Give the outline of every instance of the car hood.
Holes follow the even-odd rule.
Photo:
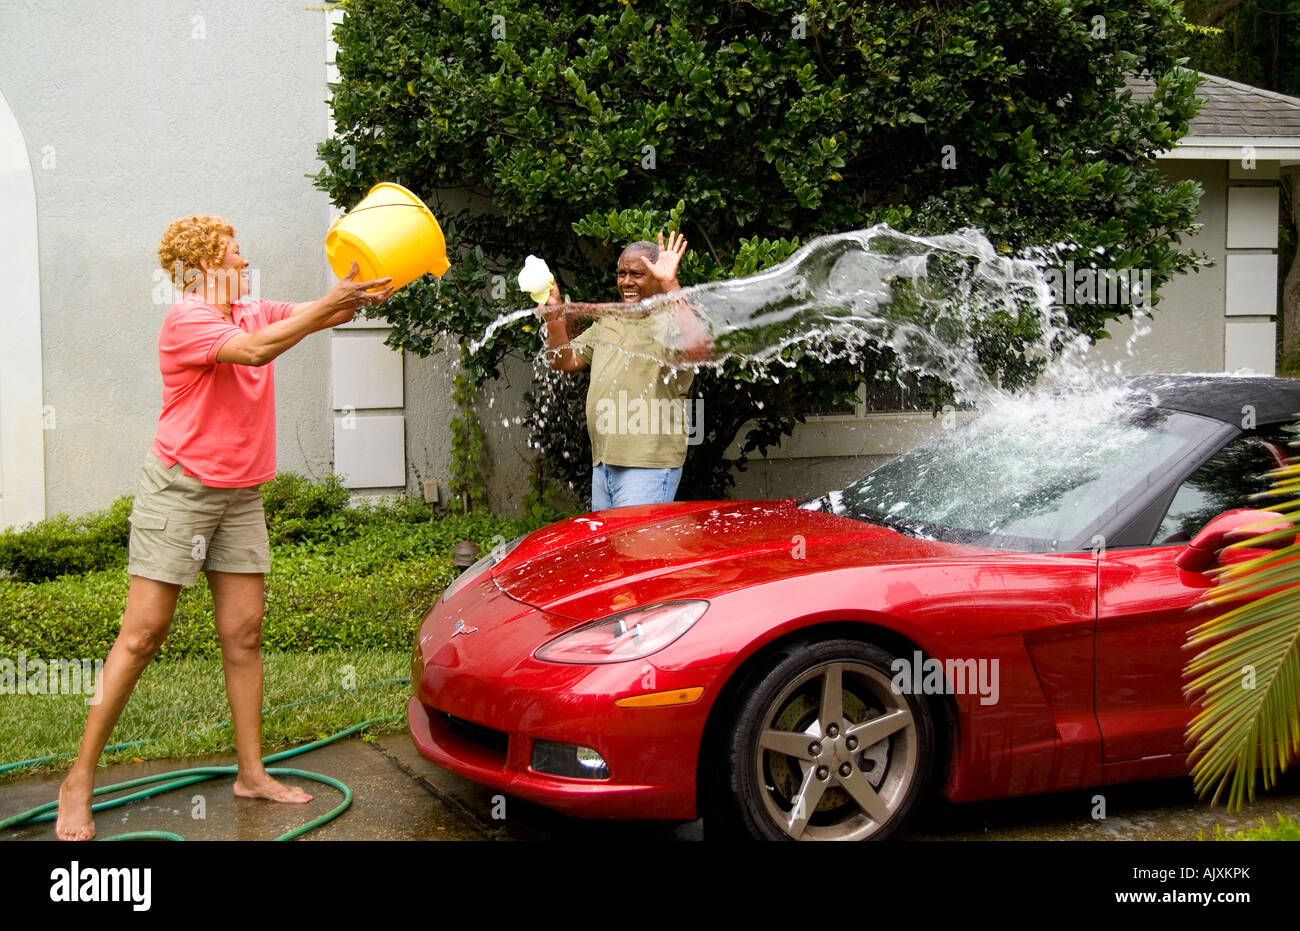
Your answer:
[[[493,581],[510,597],[548,612],[582,620],[594,619],[633,607],[671,599],[705,597],[767,579],[854,566],[998,553],[1002,551],[916,538],[883,527],[819,511],[800,509],[795,500],[686,502],[610,509],[566,520],[532,533],[492,570]]]

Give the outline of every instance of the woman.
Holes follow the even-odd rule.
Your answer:
[[[259,485],[274,477],[275,439],[273,360],[308,335],[349,321],[359,307],[385,302],[392,294],[387,279],[357,282],[357,265],[320,300],[298,304],[244,299],[248,293],[247,267],[231,226],[218,216],[189,216],[171,223],[157,252],[165,271],[186,270],[197,279],[164,316],[158,346],[163,382],[163,407],[156,435],[141,473],[131,516],[128,597],[121,629],[100,675],[76,763],[60,787],[57,837],[86,840],[95,836],[91,807],[95,766],[135,684],[169,631],[181,585],[193,584],[202,568],[211,589],[237,746],[238,770],[234,795],[294,803],[309,802],[312,796],[270,778],[261,761],[262,658],[261,653],[264,575],[269,569],[269,547]]]

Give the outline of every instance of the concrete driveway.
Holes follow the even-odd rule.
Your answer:
[[[305,836],[304,840],[702,840],[704,821],[679,824],[586,821],[563,816],[515,798],[500,799],[497,794],[444,771],[420,757],[405,734],[394,734],[370,741],[351,737],[281,764],[328,775],[345,782],[354,792],[353,806],[335,821]],[[1230,829],[1255,826],[1261,818],[1273,825],[1275,811],[1300,821],[1300,774],[1292,771],[1277,789],[1238,814],[1196,801],[1187,778],[1003,801],[960,805],[937,802],[921,815],[905,838],[915,840],[1195,840],[1199,831],[1212,838],[1216,823]],[[191,839],[268,840],[332,809],[340,796],[332,787],[293,779],[315,797],[307,806],[289,806],[233,798],[230,777],[222,777],[97,815],[99,836],[145,830],[167,830]],[[55,799],[61,775],[23,777],[0,785],[0,819]],[[119,782],[162,771],[233,763],[233,753],[220,756],[119,765],[100,770],[99,785]],[[54,839],[53,822],[0,831],[0,840]],[[1097,796],[1104,796],[1105,818],[1093,818]]]

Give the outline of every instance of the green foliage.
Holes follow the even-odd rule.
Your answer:
[[[452,438],[449,491],[460,499],[463,511],[483,503],[486,497],[484,478],[486,460],[483,429],[474,409],[477,388],[469,371],[470,361],[468,355],[462,349],[461,364],[453,378],[453,399],[458,411],[450,425]]]
[[[1179,52],[1190,59],[1190,65],[1198,70],[1290,95],[1300,94],[1300,25],[1294,3],[1289,0],[1252,0],[1227,11],[1217,21],[1213,30],[1193,29],[1181,38]],[[1193,24],[1201,23],[1224,6],[1223,0],[1186,0],[1183,4],[1186,19]]]
[[[42,581],[69,574],[83,573],[125,565],[130,529],[128,520],[132,501],[131,496],[122,496],[106,508],[75,519],[62,514],[22,528],[0,531],[0,568],[19,580],[27,582]]]
[[[765,268],[816,235],[884,222],[912,233],[938,233],[976,225],[1005,253],[1046,248],[1052,262],[1091,264],[1102,249],[1108,266],[1149,269],[1156,289],[1198,260],[1178,245],[1197,217],[1199,185],[1165,180],[1151,160],[1181,137],[1194,110],[1195,74],[1174,72],[1181,11],[1168,0],[1070,5],[1060,0],[980,0],[967,4],[782,0],[720,5],[704,0],[674,0],[665,6],[585,0],[419,2],[351,0],[337,33],[340,80],[331,98],[340,137],[321,143],[317,184],[338,204],[351,207],[376,181],[396,180],[429,199],[447,234],[454,265],[438,286],[417,282],[382,307],[396,346],[427,354],[440,334],[477,339],[496,315],[527,303],[512,281],[526,252],[546,257],[565,291],[582,300],[613,297],[614,261],[625,242],[678,228],[692,243],[678,276],[685,285]],[[712,438],[691,450],[682,494],[721,496],[736,465],[723,453],[744,423],[755,421],[740,443],[750,453],[779,441],[807,411],[829,407],[856,381],[895,377],[896,361],[883,350],[858,365],[822,366],[806,354],[772,377],[733,366],[698,379]],[[590,459],[580,456],[581,380],[572,378],[563,389],[534,391],[534,406],[566,401],[575,411],[556,428],[533,428],[549,473],[578,488],[589,480]],[[1027,336],[1019,320],[994,321],[980,351],[986,367],[1010,381],[1025,377],[1016,356]],[[475,357],[474,380],[494,377],[505,353],[533,356],[539,347],[535,325],[502,328]],[[1128,305],[1071,307],[1072,324],[1097,339]],[[1154,74],[1160,88],[1155,100],[1138,105],[1123,90],[1124,75]]]
[[[585,399],[590,380],[588,370],[566,376],[537,361],[534,365],[534,386],[523,394],[528,407],[528,424],[530,431],[530,445],[542,453],[540,460],[544,478],[554,479],[567,488],[582,502],[589,502],[591,489],[591,449],[585,414]]]
[[[482,511],[412,522],[413,509],[399,505],[360,510],[357,522],[338,534],[332,530],[335,514],[321,513],[311,530],[302,525],[299,541],[275,544],[266,587],[264,646],[267,651],[319,651],[335,649],[409,650],[413,630],[439,593],[456,575],[449,552],[462,539],[472,540],[484,551],[496,537],[510,539],[543,524],[544,520],[499,518]],[[118,634],[129,580],[121,567],[31,583],[0,579],[0,655],[14,656],[19,649],[34,657],[104,657]],[[173,625],[159,655],[166,657],[218,654],[219,645],[213,625],[212,598],[202,574],[197,585],[182,588]]]
[[[349,504],[349,493],[332,474],[317,482],[287,471],[261,487],[274,556],[266,585],[264,644],[267,650],[326,650],[336,648],[407,650],[412,629],[440,592],[456,575],[449,553],[456,543],[467,538],[486,550],[497,536],[507,540],[553,521],[558,515],[552,507],[540,505],[523,518],[501,518],[482,510],[436,518],[425,503],[409,499]],[[34,657],[104,656],[116,638],[127,596],[126,562],[131,499],[123,496],[105,510],[74,520],[61,515],[24,530],[0,533],[0,549],[13,578],[0,578],[0,655],[15,655],[19,649]],[[210,655],[220,650],[213,626],[211,594],[201,573],[197,584],[182,588],[173,625],[160,656]]]
[[[329,474],[321,482],[314,482],[298,473],[282,472],[261,487],[269,537],[273,543],[288,542],[341,533],[356,522],[356,516],[346,513],[351,493],[341,483],[337,476]]]
[[[338,543],[366,532],[374,525],[400,525],[430,522],[435,514],[427,503],[405,496],[387,497],[375,500],[351,500],[351,494],[336,475],[328,474],[318,482],[293,472],[283,472],[261,487],[271,545],[299,542]]]
[[[535,460],[535,467],[530,477],[530,489],[522,501],[522,508],[525,519],[536,522],[540,525],[550,524],[574,515],[567,506],[568,503],[558,504],[548,488],[544,473],[543,460]],[[584,505],[575,513],[584,513],[587,509]]]
[[[1280,813],[1276,813],[1277,826],[1269,826],[1260,818],[1258,827],[1228,832],[1219,825],[1215,825],[1215,841],[1300,841],[1300,822],[1293,821]],[[1197,839],[1205,840],[1203,835]]]

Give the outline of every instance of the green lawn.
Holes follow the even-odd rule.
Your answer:
[[[449,554],[458,540],[472,540],[481,551],[550,522],[560,515],[540,511],[527,518],[505,518],[478,509],[467,514],[438,512],[413,499],[350,507],[349,495],[333,475],[318,483],[284,472],[262,488],[272,546],[272,569],[266,579],[264,635],[265,676],[263,746],[267,753],[324,737],[371,718],[402,715],[411,690],[407,683],[367,684],[408,677],[411,645],[421,618],[456,573]],[[130,499],[122,497],[101,511],[75,518],[59,515],[30,527],[0,531],[0,659],[104,659],[118,634],[127,593],[126,555]],[[183,588],[169,635],[132,695],[109,743],[149,742],[105,753],[104,763],[234,750],[234,734],[230,726],[211,594],[201,574],[196,585]],[[0,695],[0,764],[76,752],[86,719],[85,695]],[[35,772],[66,770],[70,756],[0,774],[0,781]],[[403,719],[373,726],[372,732],[404,730]]]
[[[1216,835],[1213,840],[1240,841],[1300,841],[1300,822],[1293,821],[1281,814],[1276,814],[1278,825],[1269,827],[1261,818],[1258,827],[1230,832],[1226,831],[1220,826],[1216,826]],[[1202,835],[1199,839],[1206,839]]]
[[[264,658],[264,754],[327,736],[370,718],[400,715],[400,719],[371,727],[371,733],[404,731],[404,710],[411,691],[406,681],[367,685],[381,680],[404,679],[409,675],[410,652],[343,650],[317,653],[267,653]],[[150,742],[105,753],[101,762],[110,763],[232,751],[235,743],[219,657],[192,657],[154,662],[145,670],[110,740],[110,744],[144,740]],[[76,753],[87,716],[85,695],[5,695],[0,698],[0,747],[5,748],[0,764],[58,754]],[[1,774],[0,780],[67,769],[71,756]]]

